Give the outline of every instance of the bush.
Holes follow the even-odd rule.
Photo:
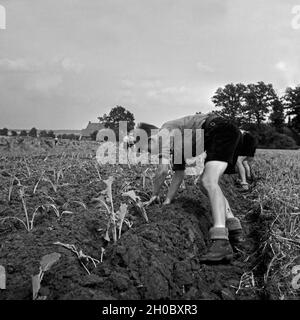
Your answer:
[[[299,146],[300,146],[300,133],[295,130],[295,129],[287,127],[284,127],[282,133],[283,133],[294,139]]]
[[[29,130],[28,136],[33,137],[37,137],[37,129],[33,127],[30,131]]]
[[[20,136],[27,136],[28,135],[26,130],[22,130],[20,133]]]
[[[4,129],[0,129],[0,135],[5,136],[9,135],[8,134],[8,129],[6,128],[2,128]]]
[[[294,139],[287,135],[276,132],[273,136],[270,137],[270,141],[269,142],[268,147],[272,149],[296,149],[297,147],[297,145]]]
[[[63,135],[58,135],[58,138],[61,139],[77,140],[79,140],[79,136],[74,134],[61,134]]]
[[[287,128],[283,128],[281,131],[282,133],[278,132],[275,127],[268,124],[263,124],[259,126],[253,124],[249,124],[245,126],[244,125],[243,129],[249,131],[257,138],[258,142],[258,148],[281,149],[297,149],[297,144],[293,136],[292,131]]]

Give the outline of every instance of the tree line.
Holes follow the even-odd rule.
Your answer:
[[[9,130],[6,128],[0,129],[0,135],[4,136],[8,136],[10,131],[10,135],[15,137],[18,136],[25,137],[27,136],[32,137],[36,137],[51,138],[55,138],[56,136],[53,130],[48,130],[50,131],[45,130],[41,130],[38,134],[38,130],[34,127],[29,130],[21,130],[19,134],[18,133],[17,131],[13,130]]]
[[[267,84],[261,81],[257,83],[244,84],[240,83],[235,84],[231,83],[217,89],[212,98],[215,108],[214,113],[232,121],[242,129],[250,131],[255,135],[261,148],[297,148],[300,144],[300,85],[294,88],[288,87],[280,98],[272,84]],[[106,127],[114,130],[118,140],[118,125],[119,121],[127,121],[128,125],[128,131],[132,130],[135,125],[133,113],[120,106],[116,106],[107,114],[98,117],[99,121]],[[97,131],[91,134],[92,140],[96,139]]]
[[[297,148],[300,144],[300,85],[293,88],[288,86],[282,96],[278,95],[272,84],[267,84],[261,81],[260,82],[247,84],[239,83],[235,84],[231,83],[217,89],[212,98],[215,108],[214,113],[235,122],[242,129],[250,131],[257,137],[260,147],[267,148]],[[127,126],[128,132],[134,129],[135,123],[134,114],[122,106],[118,105],[111,109],[109,113],[98,117],[99,122],[107,128],[115,130],[117,141],[119,138],[119,121],[127,121]],[[56,138],[54,132],[43,130],[38,133],[36,127],[28,131],[22,130],[19,136],[44,137]],[[72,134],[62,134],[57,138],[78,140],[79,136]],[[8,129],[4,128],[0,130],[0,135],[8,135]],[[90,135],[91,140],[96,140],[97,130]],[[17,132],[11,131],[11,136],[18,136]]]
[[[300,85],[294,88],[288,87],[281,97],[277,94],[272,84],[267,84],[261,81],[257,83],[245,84],[239,83],[235,84],[231,83],[217,89],[211,100],[216,108],[214,113],[231,120],[243,129],[251,131],[256,136],[261,147],[278,148],[296,148],[300,143]]]

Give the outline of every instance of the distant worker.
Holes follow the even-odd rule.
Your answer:
[[[135,144],[135,138],[131,132],[130,134],[125,136],[123,139],[123,144],[125,149],[131,149]]]
[[[58,143],[58,137],[55,137],[54,141],[55,147]]]
[[[254,158],[257,146],[257,139],[251,133],[247,131],[241,130],[242,134],[242,137],[238,153],[237,166],[240,178],[240,184],[243,190],[248,191],[250,188],[248,181],[251,182],[253,181],[253,174],[250,165]]]

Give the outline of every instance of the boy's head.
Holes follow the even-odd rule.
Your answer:
[[[135,142],[133,143],[137,144],[141,151],[145,151],[154,154],[156,153],[155,148],[156,150],[157,141],[157,137],[156,133],[158,132],[159,128],[153,125],[142,122],[138,123],[136,127],[133,131],[133,135],[135,138]]]

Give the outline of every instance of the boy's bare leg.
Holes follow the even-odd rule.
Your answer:
[[[215,161],[210,161],[205,164],[204,171],[202,177],[202,182],[205,189],[207,190],[211,206],[212,212],[213,217],[214,227],[218,227],[225,228],[226,200],[221,189],[219,185],[219,180],[221,176],[225,171],[227,166],[227,162]]]
[[[245,158],[243,162],[243,165],[245,169],[246,174],[246,178],[249,179],[251,179],[252,175],[251,174],[251,169],[249,165],[248,158]]]
[[[199,260],[202,262],[209,263],[217,261],[227,260],[231,260],[233,256],[232,248],[229,242],[229,237],[228,230],[226,227],[226,200],[219,185],[219,180],[221,176],[225,171],[228,163],[220,161],[210,161],[205,164],[204,171],[202,177],[202,183],[208,194],[211,206],[213,219],[213,227],[209,231],[209,236],[211,241],[208,250],[206,254],[200,256]]]
[[[245,157],[239,156],[237,160],[237,165],[239,173],[239,174],[241,181],[242,185],[244,183],[247,183],[246,176],[246,172],[243,162],[245,159]]]

